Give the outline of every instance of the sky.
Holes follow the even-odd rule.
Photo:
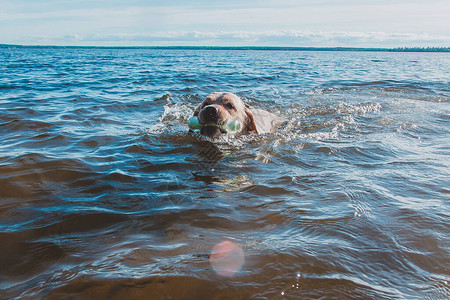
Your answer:
[[[43,45],[120,46],[282,46],[305,47],[450,47],[450,0],[286,0],[228,0],[224,1],[204,0],[48,0],[0,0],[0,44]]]

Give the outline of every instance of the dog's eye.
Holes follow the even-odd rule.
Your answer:
[[[234,107],[232,103],[229,102],[225,104],[225,107],[229,109],[234,109]]]
[[[211,104],[208,102],[204,102],[202,107],[206,107],[207,106]]]

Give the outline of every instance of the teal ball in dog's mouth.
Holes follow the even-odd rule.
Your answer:
[[[198,118],[198,117],[193,116],[195,117],[191,117],[188,121],[188,125],[190,129],[194,130],[198,130],[202,128],[203,126],[203,125],[199,123]]]
[[[227,132],[235,132],[239,130],[240,129],[240,125],[238,121],[234,120],[230,120],[226,123],[222,125],[218,125],[214,123],[201,124],[196,116],[192,116],[188,121],[188,125],[190,129],[195,130],[199,130],[203,127],[208,126],[212,126],[217,127]]]

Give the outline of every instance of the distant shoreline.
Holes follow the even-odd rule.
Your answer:
[[[353,47],[293,47],[271,46],[67,46],[45,45],[27,45],[5,44],[0,44],[0,48],[52,48],[85,49],[144,49],[167,50],[251,50],[262,51],[266,50],[273,51],[349,51],[372,52],[450,52],[450,47],[409,47],[387,48],[375,48]]]

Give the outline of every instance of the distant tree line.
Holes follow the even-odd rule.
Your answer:
[[[294,47],[272,46],[51,46],[53,45],[45,46],[28,46],[20,45],[0,44],[0,48],[94,48],[125,49],[159,49],[202,50],[261,50],[284,51],[364,51],[387,52],[450,52],[450,47],[409,47],[387,48],[372,48],[350,47]]]
[[[401,47],[397,48],[393,48],[392,51],[405,52],[450,52],[450,47]]]

